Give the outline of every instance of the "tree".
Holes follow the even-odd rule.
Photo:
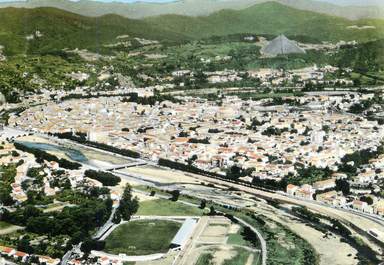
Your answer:
[[[228,169],[226,173],[226,177],[233,180],[236,180],[242,176],[242,168],[238,167],[240,166],[234,165],[232,167]]]
[[[201,199],[200,208],[201,209],[205,209],[206,207],[206,201],[204,198],[202,201]]]
[[[338,191],[342,191],[343,195],[346,196],[350,194],[350,186],[349,182],[345,179],[337,179],[335,182],[336,186],[336,190]]]
[[[121,217],[125,220],[130,220],[132,215],[136,213],[139,206],[137,197],[133,198],[132,194],[132,190],[131,185],[127,184],[124,191],[122,198],[120,202],[120,205],[118,209],[121,214]]]
[[[29,253],[33,253],[33,249],[30,245],[30,242],[28,236],[25,236],[21,238],[18,242],[17,249],[20,251],[25,252],[31,254]]]
[[[75,245],[79,243],[83,240],[85,236],[83,232],[81,231],[76,231],[72,236],[71,241],[70,239],[67,243],[67,247],[69,248],[73,245]]]
[[[107,172],[91,170],[86,170],[84,174],[85,176],[89,178],[94,179],[100,182],[105,186],[115,186],[119,184],[121,180],[121,178],[111,173]]]
[[[212,215],[216,215],[216,212],[213,206],[211,206],[210,209],[209,215],[214,216]]]
[[[255,248],[257,245],[258,239],[256,233],[247,226],[245,226],[241,234],[243,236],[244,240],[250,242]]]
[[[10,191],[6,188],[8,187],[4,187],[0,186],[0,200],[3,204],[8,206],[13,204],[14,202],[11,196],[10,195]]]
[[[360,199],[360,201],[366,202],[368,205],[372,205],[373,204],[373,200],[372,197],[366,196],[362,196]]]
[[[42,211],[35,207],[31,205],[27,205],[24,210],[23,213],[23,217],[26,222],[29,218],[34,217],[38,217],[42,212]]]
[[[178,190],[173,190],[171,193],[172,197],[169,199],[175,202],[177,201],[180,195],[180,191]]]
[[[118,224],[121,222],[121,214],[119,210],[118,209],[115,213],[115,214],[112,220],[113,223]]]
[[[87,254],[91,252],[91,250],[97,250],[99,251],[104,249],[105,245],[105,241],[100,241],[89,238],[88,238],[82,243],[81,247],[81,251],[82,251]]]

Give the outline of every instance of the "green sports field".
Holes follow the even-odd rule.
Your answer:
[[[129,255],[146,255],[160,253],[164,253],[168,251],[171,241],[181,226],[181,223],[163,220],[141,220],[139,221],[131,221],[118,227],[107,237],[104,251],[113,254],[119,254],[123,253]]]

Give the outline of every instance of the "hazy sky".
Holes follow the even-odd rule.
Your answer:
[[[363,5],[361,6],[368,5],[383,5],[384,0],[316,0],[318,1],[327,2],[342,5]],[[92,1],[111,2],[115,1],[118,2],[125,2],[129,3],[136,2],[156,2],[160,3],[167,2],[173,2],[178,0],[94,0]],[[24,0],[0,0],[0,2],[23,1]],[[73,0],[71,1],[75,1],[77,0]]]

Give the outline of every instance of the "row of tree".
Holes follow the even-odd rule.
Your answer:
[[[105,186],[114,186],[118,185],[121,181],[121,178],[111,173],[102,171],[97,171],[89,169],[85,171],[84,175],[89,178],[94,179],[100,182]]]

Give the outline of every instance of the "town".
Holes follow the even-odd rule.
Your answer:
[[[351,207],[365,212],[383,215],[383,203],[380,186],[383,178],[384,155],[381,150],[383,133],[382,126],[376,121],[371,121],[347,112],[352,106],[360,101],[372,98],[373,94],[348,94],[342,95],[330,95],[291,97],[283,97],[282,101],[288,103],[281,105],[273,100],[245,101],[233,96],[221,98],[219,103],[197,98],[182,98],[179,102],[163,101],[152,105],[142,104],[136,94],[129,97],[104,97],[67,100],[60,103],[51,103],[42,108],[38,106],[29,109],[17,116],[11,116],[9,120],[10,125],[27,131],[47,134],[69,134],[81,136],[92,142],[97,142],[120,149],[133,151],[154,162],[160,159],[166,159],[195,167],[199,169],[251,183],[288,180],[304,184],[301,188],[290,184],[286,189],[287,193],[309,199],[313,199],[316,193],[316,199],[322,202],[343,207],[354,197]],[[377,154],[364,164],[359,165],[360,161],[343,161],[347,154],[361,151],[361,146]],[[347,200],[341,191],[335,192],[337,179],[341,181],[347,179],[351,187]],[[356,167],[355,172],[339,172],[339,168],[344,169],[343,163]],[[307,168],[323,169],[327,173],[322,175],[303,170]],[[360,197],[370,203],[360,201]]]
[[[384,25],[381,14],[384,7],[381,3],[340,4],[340,0],[272,1],[243,0],[146,1],[10,1],[0,3],[0,265],[330,265],[369,265],[384,264]]]

